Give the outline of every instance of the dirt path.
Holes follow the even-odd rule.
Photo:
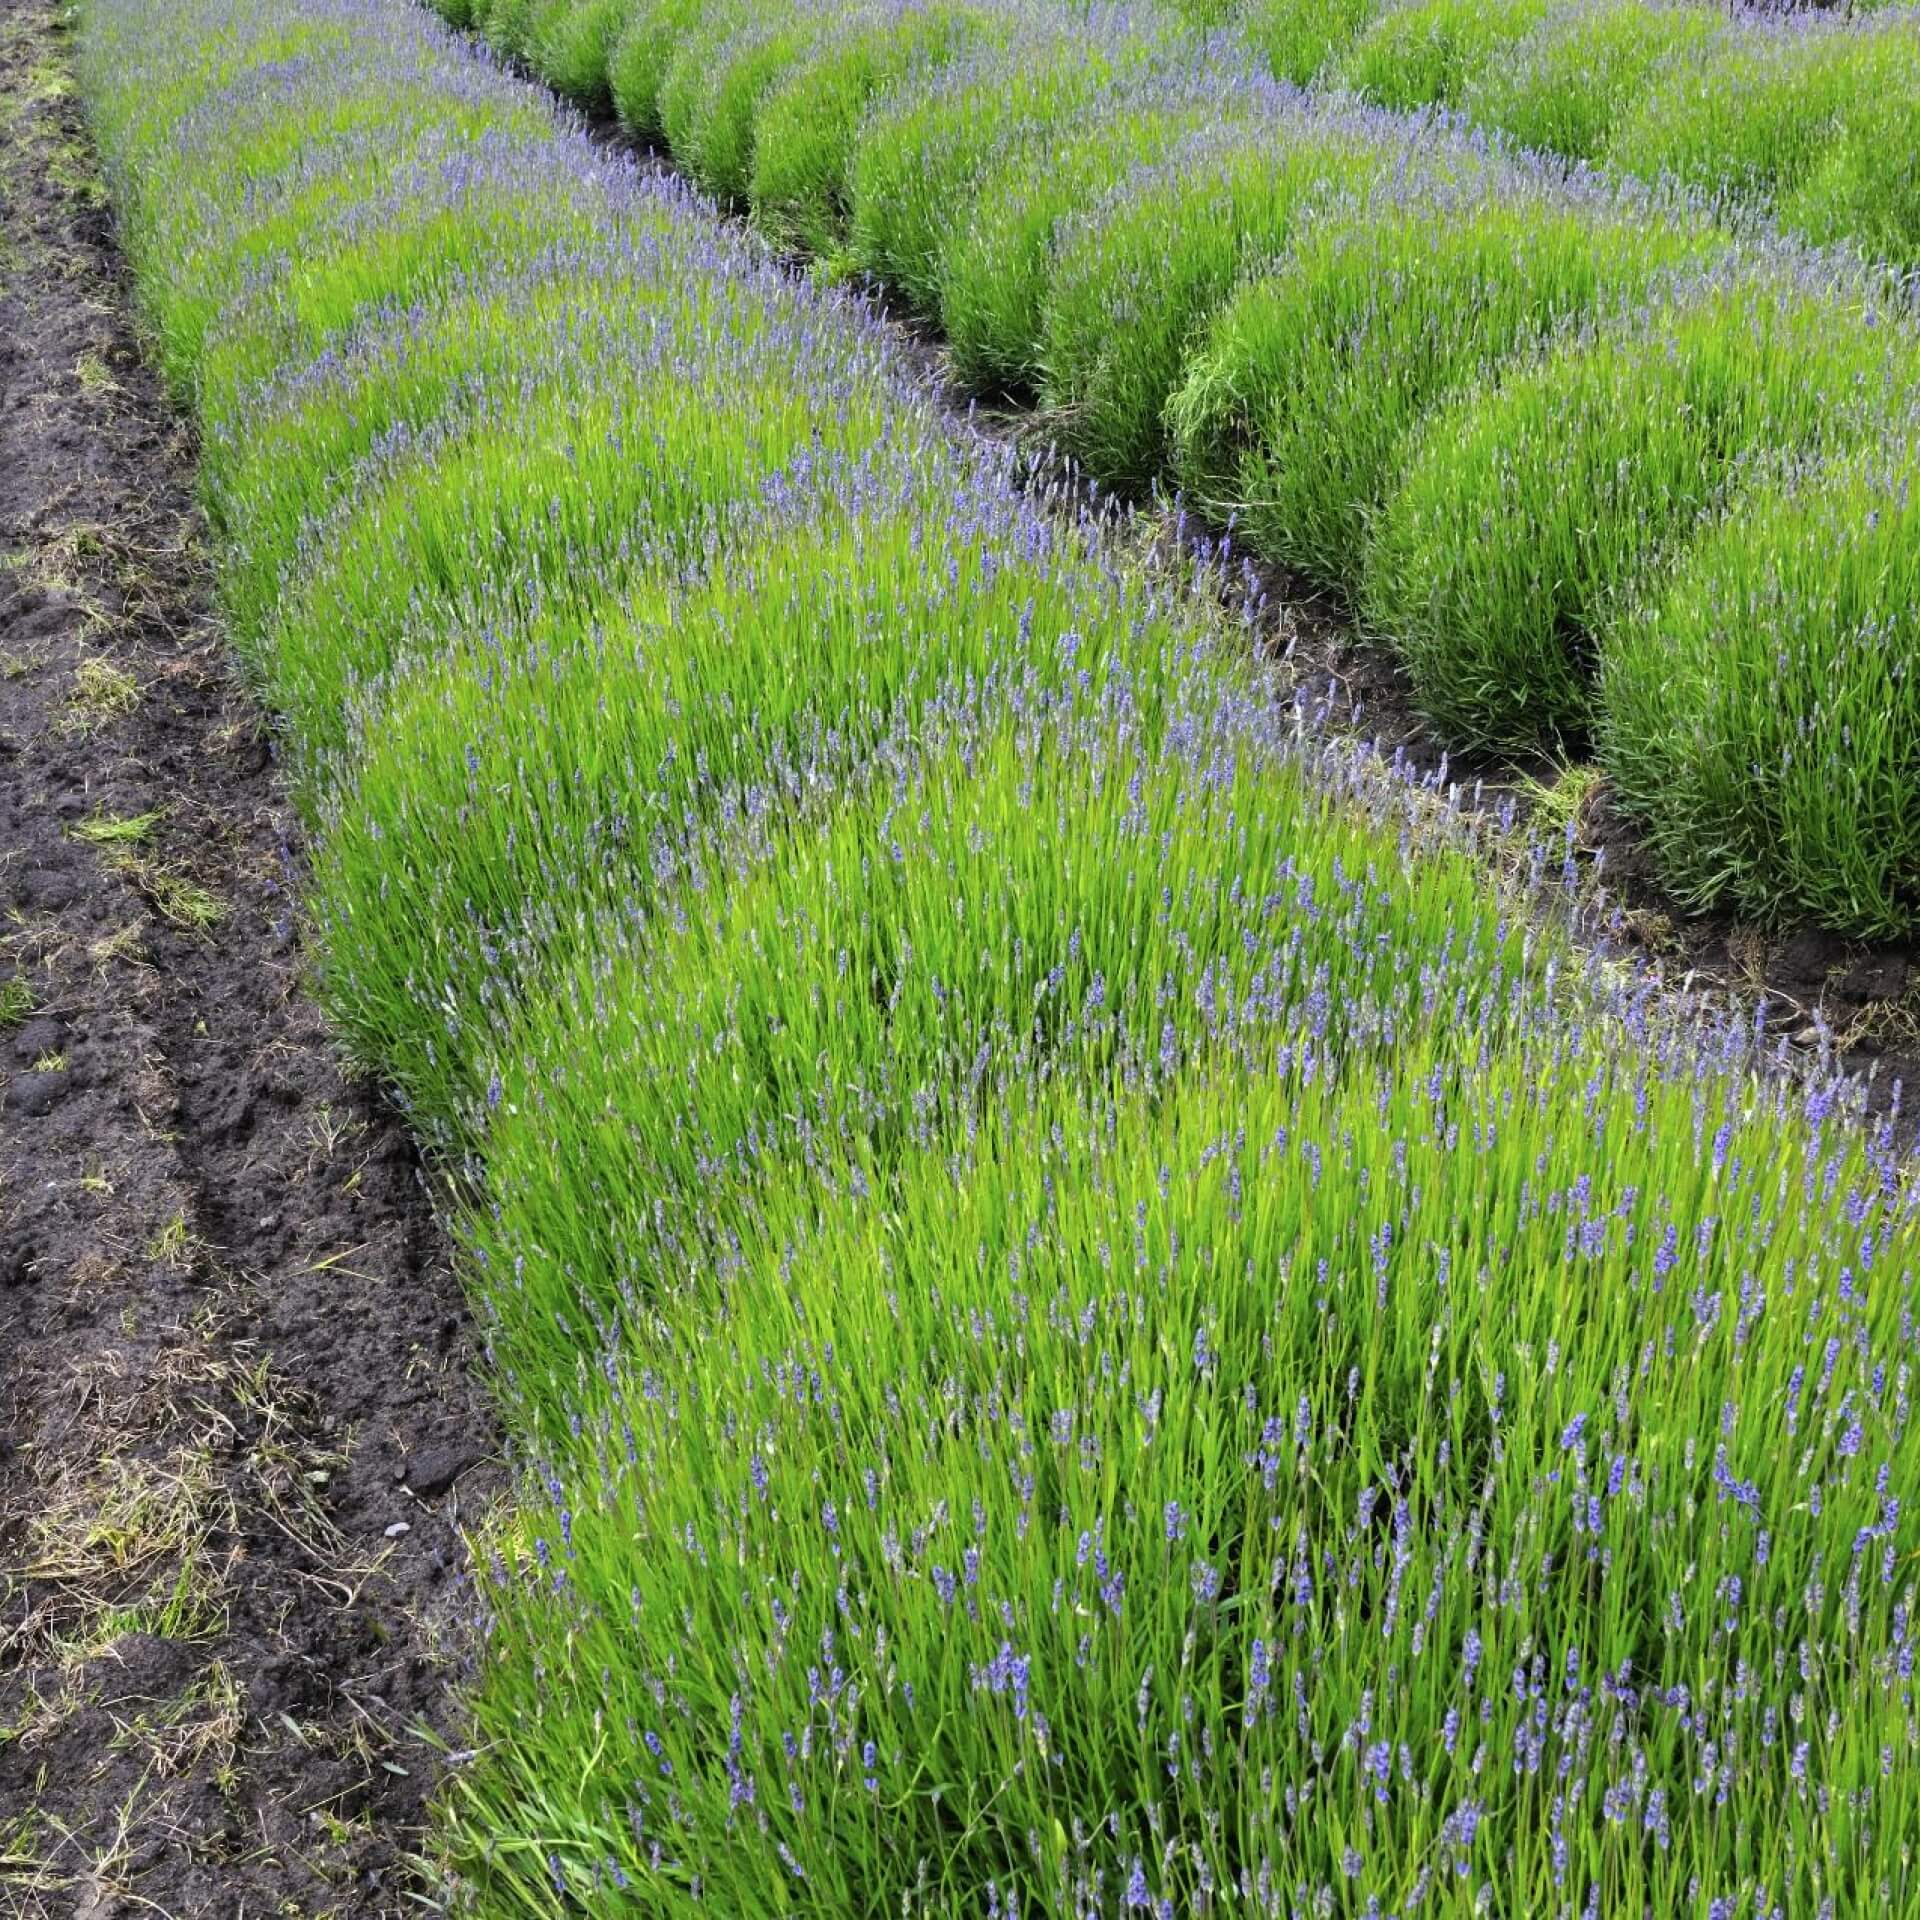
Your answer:
[[[463,1595],[455,1520],[497,1484],[494,1431],[467,1370],[469,1331],[408,1140],[395,1118],[342,1079],[302,983],[292,916],[293,831],[258,714],[236,683],[213,623],[188,439],[141,360],[52,0],[0,0],[0,1915],[377,1915],[418,1911],[423,1885],[409,1863],[436,1757],[421,1728],[445,1728]]]

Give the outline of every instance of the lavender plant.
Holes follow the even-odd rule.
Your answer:
[[[1522,39],[1485,65],[1462,89],[1457,105],[1466,118],[1503,134],[1517,145],[1588,161],[1601,158],[1619,120],[1664,76],[1678,70],[1697,71],[1719,30],[1717,13],[1690,0],[1575,0],[1550,9]]]
[[[939,257],[947,234],[964,221],[990,170],[1024,145],[1038,142],[1094,105],[1126,69],[1145,59],[1149,50],[1125,37],[1071,35],[1062,23],[1030,29],[1011,45],[951,63],[920,84],[904,86],[881,102],[864,124],[849,164],[850,250],[855,263],[895,287],[916,309],[931,315],[939,308]]]
[[[1760,198],[1815,238],[1860,234],[1897,259],[1911,196],[1912,23],[1896,9],[1870,23],[1715,21],[1699,8],[1457,4],[1443,0],[1306,17],[1270,8],[1248,26],[1283,73],[1414,107],[1457,102],[1476,124],[1682,184],[1646,195],[1496,153],[1462,124],[1306,104],[1252,84],[1234,41],[1183,36],[1169,20],[1012,6],[879,15],[822,5],[772,24],[726,0],[653,0],[627,19],[638,75],[627,118],[703,182],[839,272],[859,266],[944,330],[954,372],[975,392],[1038,397],[1053,441],[1101,484],[1146,494],[1167,478],[1252,552],[1332,585],[1363,609],[1414,666],[1419,697],[1453,743],[1523,750],[1584,735],[1596,623],[1657,573],[1738,475],[1822,438],[1808,406],[1767,407],[1766,393],[1829,394],[1860,278],[1840,263],[1726,235],[1726,201]],[[1510,479],[1529,459],[1559,458],[1560,379],[1614,375],[1577,350],[1508,383],[1501,367],[1568,329],[1677,331],[1694,356],[1688,271],[1725,253],[1729,306],[1773,314],[1778,276],[1805,290],[1806,317],[1748,413],[1732,398],[1644,425],[1666,451],[1633,467],[1646,485],[1613,487],[1597,464],[1572,486]],[[1827,433],[1834,445],[1872,433],[1876,410],[1849,394]],[[1473,531],[1533,510],[1552,523],[1505,544]],[[1664,397],[1614,394],[1630,437]],[[515,28],[530,48],[585,0]],[[1686,374],[1651,363],[1620,378],[1685,384]],[[1575,534],[1571,510],[1612,488]]]
[[[446,1191],[522,1469],[489,1535],[468,1754],[450,1773],[434,1850],[476,1913],[1898,1912],[1915,1898],[1902,1765],[1914,1739],[1910,1431],[1920,1196],[1851,1094],[1768,1060],[1760,1015],[1701,1025],[1652,982],[1578,943],[1592,933],[1576,870],[1271,699],[1210,578],[1187,597],[1141,571],[1127,529],[1022,497],[1031,473],[949,440],[868,309],[787,283],[708,208],[535,106],[495,63],[386,0],[84,0],[83,82],[177,389],[201,407],[224,589],[240,639],[280,708],[314,831],[317,969],[356,1049],[399,1086],[452,1182]],[[1888,445],[1750,488],[1606,624],[1602,734],[1623,790],[1689,845],[1733,846],[1755,895],[1904,907],[1916,819],[1904,457]],[[1520,337],[1518,287],[1586,313],[1695,245],[1695,228],[1623,234],[1584,188],[1450,254],[1463,294],[1381,212],[1339,225],[1355,182],[1445,169],[1491,206],[1505,163],[1364,113],[1249,99],[1246,127],[1188,138],[1063,224],[1051,212],[979,256],[1025,305],[1057,228],[1043,332],[1062,418],[1135,453],[1158,431],[1196,328],[1251,270],[1254,291],[1393,230],[1410,294],[1405,341],[1461,334],[1464,367]],[[840,101],[791,176],[832,229],[840,146],[951,97],[985,107],[991,27],[938,85],[888,65],[886,26],[838,14],[860,57],[818,40],[755,99]],[[696,13],[488,1],[494,44],[536,65],[555,47],[622,49],[648,115]],[[895,235],[946,239],[978,165],[1077,149],[1037,87],[976,140],[941,120],[938,163],[891,152],[910,188]],[[1828,447],[1777,425],[1820,303],[1695,372],[1759,443]],[[1381,497],[1387,439],[1334,389],[1330,455]],[[1764,741],[1761,847],[1730,813],[1740,741]],[[1879,365],[1863,321],[1822,341],[1836,392]],[[1368,365],[1406,370],[1394,435],[1445,385],[1401,343]],[[710,96],[759,41],[716,31]],[[1789,726],[1756,718],[1751,687],[1785,687]]]
[[[1733,904],[1753,918],[1802,920],[1867,937],[1911,937],[1920,927],[1920,649],[1916,634],[1920,509],[1914,499],[1911,443],[1816,464],[1750,492],[1685,555],[1665,593],[1612,626],[1602,639],[1601,745],[1625,805],[1642,818],[1668,884],[1682,901]]]
[[[529,384],[546,366],[588,365],[611,356],[649,310],[700,290],[694,259],[681,255],[669,206],[657,201],[658,226],[637,217],[624,231],[610,220],[594,245],[546,252],[512,273],[451,279],[436,299],[396,312],[385,302],[344,328],[316,358],[285,365],[246,390],[238,407],[208,414],[203,438],[202,487],[212,520],[227,541],[221,593],[237,638],[251,647],[271,619],[307,527],[334,506],[378,444],[417,438],[439,422]],[[707,281],[709,295],[729,283]]]
[[[1790,19],[1754,18],[1723,29],[1713,42],[1656,75],[1653,86],[1618,124],[1606,148],[1610,158],[1646,176],[1666,174],[1699,186],[1770,200],[1786,197],[1811,172],[1873,65],[1860,38],[1844,25],[1812,14]]]
[[[1277,79],[1305,89],[1332,69],[1375,16],[1378,0],[1266,0],[1243,9],[1244,30],[1251,45]]]
[[[659,97],[664,76],[684,36],[695,28],[703,12],[703,0],[626,0],[624,16],[609,41],[608,88],[622,126],[642,143],[663,138]]]
[[[1901,1757],[1912,1734],[1913,1583],[1900,1546],[1911,1437],[1913,1213],[1858,1147],[1752,1105],[1705,1053],[1668,1041],[1626,1054],[1559,1026],[1475,1063],[1413,1038],[1394,1062],[1327,1077],[1284,1055],[1266,1072],[1184,1077],[1162,1101],[1010,1077],[963,1136],[940,1135],[891,1174],[856,1134],[774,1169],[752,1233],[686,1268],[689,1295],[711,1304],[583,1370],[578,1427],[547,1458],[544,1493],[499,1539],[489,1619],[496,1686],[479,1705],[483,1758],[460,1779],[453,1820],[486,1891],[540,1911],[1030,1913],[1532,1911],[1780,1914],[1912,1897]]]
[[[628,0],[557,0],[543,11],[530,36],[526,55],[528,66],[562,95],[590,113],[605,114],[614,109],[609,66],[615,40],[627,20]]]
[[[1453,105],[1484,72],[1501,64],[1503,57],[1546,17],[1553,0],[1413,0],[1381,9],[1350,45],[1337,70],[1340,83],[1387,107],[1402,109]]]
[[[1203,326],[1245,272],[1283,253],[1306,208],[1387,172],[1396,156],[1365,117],[1315,117],[1289,106],[1272,119],[1198,136],[1064,226],[1044,307],[1040,355],[1042,397],[1062,441],[1100,480],[1144,490],[1159,473],[1167,451],[1163,415]]]
[[[1870,256],[1909,266],[1920,253],[1920,209],[1915,200],[1911,133],[1920,114],[1920,37],[1913,8],[1752,7],[1716,14],[1687,0],[1429,0],[1365,9],[1364,24],[1280,0],[1249,12],[1247,37],[1280,77],[1349,89],[1398,109],[1444,106],[1523,145],[1599,162],[1653,182],[1672,179],[1712,197],[1766,205],[1786,228],[1818,243],[1851,242]]]
[[[1278,271],[1247,284],[1216,318],[1168,412],[1178,475],[1189,497],[1218,520],[1231,517],[1258,550],[1344,589],[1357,584],[1369,523],[1393,483],[1407,438],[1436,401],[1574,316],[1645,296],[1665,272],[1718,250],[1721,240],[1644,202],[1573,201],[1499,174],[1434,183],[1413,196],[1400,179],[1309,224]]]
[[[477,600],[495,592],[524,612],[564,605],[585,621],[644,571],[691,558],[725,533],[731,511],[815,460],[860,452],[881,437],[888,394],[855,336],[800,326],[783,333],[779,307],[732,311],[701,332],[703,354],[687,357],[688,333],[671,307],[654,328],[614,337],[611,352],[579,364],[549,363],[491,405],[449,416],[416,438],[394,436],[359,465],[352,489],[324,521],[307,527],[294,581],[279,597],[261,649],[261,670],[273,702],[290,716],[309,761],[339,744],[347,698],[355,687],[472,619]],[[689,318],[714,318],[695,300]]]
[[[322,986],[340,1029],[364,1061],[402,1088],[417,1122],[441,1141],[467,1142],[500,1038],[499,1021],[568,938],[543,922],[554,910],[649,922],[738,842],[774,833],[783,814],[815,817],[889,741],[989,697],[1055,697],[1065,684],[1126,690],[1146,714],[1206,643],[1205,631],[1131,582],[1103,580],[1080,544],[1013,505],[1002,473],[980,474],[925,444],[912,465],[897,452],[830,475],[685,582],[641,592],[588,627],[554,616],[488,619],[477,642],[414,666],[369,711],[329,807],[314,878],[315,914],[329,935]]]
[[[1044,308],[1062,224],[1140,168],[1160,162],[1175,143],[1217,119],[1226,105],[1210,87],[1207,100],[1120,109],[1009,152],[988,172],[965,218],[943,241],[938,272],[940,322],[954,371],[973,392],[1032,395],[1038,384]]]
[[[703,1212],[744,1232],[728,1190],[857,1135],[882,1166],[909,1142],[969,1128],[979,1103],[1011,1075],[1150,1089],[1172,1085],[1196,1050],[1260,1062],[1285,1045],[1333,1070],[1348,1053],[1391,1049],[1438,1021],[1487,1045],[1540,994],[1546,958],[1461,851],[1354,813],[1339,749],[1308,771],[1280,747],[1273,718],[1201,677],[1168,713],[1156,713],[1122,680],[1059,697],[1017,686],[1006,711],[970,702],[946,715],[939,750],[877,769],[816,831],[802,827],[724,885],[680,894],[666,923],[614,921],[493,1050],[486,1140],[489,1205],[466,1232],[485,1272],[509,1287],[493,1349],[518,1391],[550,1417],[575,1369],[549,1332],[562,1323],[591,1346],[674,1288],[687,1221]],[[1417,885],[1401,883],[1397,868],[1424,842]]]
[[[1862,278],[1852,303],[1788,270],[1772,281],[1746,263],[1712,275],[1674,305],[1656,305],[1598,331],[1584,330],[1542,355],[1464,393],[1421,425],[1399,485],[1368,532],[1361,596],[1369,619],[1407,661],[1420,702],[1451,739],[1511,752],[1580,747],[1590,734],[1592,673],[1600,632],[1636,601],[1657,590],[1661,570],[1683,552],[1695,529],[1755,474],[1783,457],[1873,443],[1910,412],[1920,344],[1899,321],[1896,290]]]
[[[743,7],[711,9],[681,44],[661,81],[661,119],[664,138],[692,179],[723,203],[745,203],[753,172],[756,123],[761,100],[826,41],[839,23],[831,14],[802,12],[796,17],[770,23]]]
[[[1000,24],[987,9],[931,3],[901,10],[866,7],[843,16],[834,35],[791,68],[765,97],[755,123],[754,164],[748,197],[757,223],[775,239],[831,261],[845,251],[851,222],[850,163],[867,113],[909,75],[927,77],[997,32]]]

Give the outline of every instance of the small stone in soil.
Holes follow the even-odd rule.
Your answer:
[[[408,1457],[404,1470],[404,1483],[418,1496],[430,1498],[446,1491],[460,1475],[476,1462],[472,1451],[453,1446],[429,1446]]]

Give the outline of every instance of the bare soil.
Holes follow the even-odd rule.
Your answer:
[[[437,1903],[417,1854],[424,1804],[458,1735],[453,1687],[470,1607],[459,1526],[500,1484],[497,1431],[473,1377],[470,1327],[414,1151],[397,1117],[344,1075],[302,981],[299,842],[261,715],[237,680],[214,621],[189,434],[144,364],[53,0],[0,0],[0,1916],[397,1915]]]

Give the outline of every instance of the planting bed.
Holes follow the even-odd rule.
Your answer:
[[[1705,192],[1683,168],[1650,188],[1487,147],[1470,129],[1271,87],[1238,40],[1196,41],[1173,15],[1063,17],[1045,6],[883,14],[826,5],[771,35],[732,0],[549,0],[539,7],[446,0],[504,52],[668,151],[695,181],[837,272],[858,268],[947,337],[956,375],[978,393],[1038,402],[1037,424],[1106,487],[1173,489],[1252,554],[1336,595],[1400,660],[1441,743],[1480,756],[1571,755],[1605,772],[1615,816],[1634,821],[1673,899],[1764,924],[1909,943],[1920,928],[1920,734],[1907,499],[1920,342],[1907,292],[1889,269],[1811,252]],[[1872,75],[1871,48],[1920,45],[1905,14],[1887,14],[1871,30],[1829,29],[1835,71]],[[1482,38],[1518,30],[1522,9],[1455,8]],[[1382,17],[1413,35],[1419,7]]]
[[[1281,700],[1217,588],[1145,559],[1146,529],[1045,488],[1010,450],[951,430],[867,307],[794,280],[680,184],[606,148],[422,13],[372,0],[86,0],[79,65],[152,339],[178,399],[197,413],[223,615],[282,732],[306,826],[319,992],[352,1054],[391,1085],[433,1157],[517,1466],[514,1496],[474,1538],[484,1618],[466,1747],[441,1787],[432,1857],[451,1898],[482,1914],[1794,1914],[1911,1905],[1913,1294],[1920,1200],[1893,1126],[1749,1007],[1713,1013],[1611,956],[1571,830],[1538,846]],[[1631,353],[1641,304],[1780,285],[1724,431],[1786,442],[1806,333],[1835,356],[1834,402],[1794,447],[1841,458],[1805,497],[1770,476],[1737,510],[1781,525],[1779,593],[1809,656],[1849,610],[1805,574],[1827,554],[1871,611],[1899,525],[1838,512],[1878,483],[1906,335],[1881,282],[1847,280],[1846,328],[1794,323],[1834,289],[1669,202],[1565,180],[1369,114],[1283,101],[1163,25],[985,13],[742,14],[509,1],[482,21],[502,47],[622,114],[785,234],[862,261],[923,306],[953,294],[947,253],[992,267],[952,316],[984,379],[1079,382],[1052,416],[1117,479],[1267,474],[1248,525],[1289,562],[1341,578],[1377,551],[1369,500],[1400,482],[1399,439],[1511,351]],[[1686,579],[1700,627],[1738,578],[1711,514]],[[1217,79],[1234,124],[1195,131]]]
[[[0,17],[0,1260],[0,1912],[25,1919],[405,1912],[440,1740],[457,1736],[449,1667],[472,1607],[457,1528],[498,1486],[495,1426],[467,1372],[468,1318],[404,1128],[366,1088],[347,1081],[301,978],[298,839],[257,710],[243,696],[210,603],[204,526],[193,504],[193,444],[143,362],[54,8],[23,4]]]
[[[1360,93],[1387,106],[1447,109],[1511,141],[1656,180],[1668,176],[1706,193],[1769,206],[1785,228],[1819,243],[1847,243],[1906,266],[1920,265],[1920,195],[1912,162],[1920,120],[1920,15],[1910,6],[1716,8],[1685,0],[1373,0],[1331,7],[1312,0],[1253,0],[1244,13],[1248,37],[1282,79]]]

